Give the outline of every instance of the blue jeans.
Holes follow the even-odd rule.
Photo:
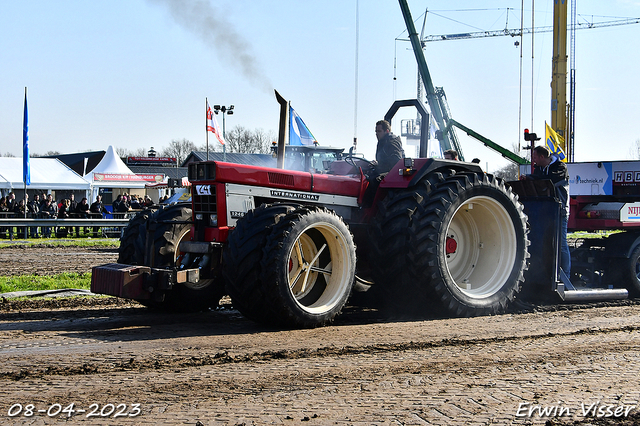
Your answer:
[[[571,256],[567,241],[567,222],[568,218],[564,214],[561,220],[560,241],[560,266],[567,276],[568,277],[570,276],[571,262]]]

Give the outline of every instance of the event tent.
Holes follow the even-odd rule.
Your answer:
[[[165,179],[164,174],[137,174],[133,172],[129,168],[116,153],[113,146],[109,146],[102,159],[95,168],[83,177],[92,184],[92,194],[91,199],[95,199],[96,195],[102,192],[101,188],[106,189],[114,194],[125,192],[133,192],[137,189],[144,191],[147,183],[152,182],[159,182]],[[110,202],[107,197],[104,202]]]
[[[132,172],[116,153],[113,146],[109,146],[101,161],[88,173],[83,177],[95,187],[124,188],[144,188],[146,183],[145,181],[139,178],[136,174]]]
[[[90,190],[90,183],[75,172],[63,163],[57,159],[49,158],[30,158],[30,170],[31,182],[26,189],[51,190]],[[24,189],[23,176],[23,159],[14,157],[0,157],[0,189],[7,190]]]

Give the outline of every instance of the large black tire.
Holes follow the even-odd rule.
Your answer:
[[[238,221],[236,229],[230,234],[228,247],[224,251],[224,274],[234,306],[250,319],[268,325],[309,328],[324,325],[331,321],[340,313],[352,291],[355,273],[355,246],[347,226],[335,213],[320,207],[273,206],[262,206]]]
[[[222,272],[226,285],[226,289],[232,300],[233,306],[250,319],[260,321],[262,317],[258,312],[262,302],[265,298],[263,281],[264,277],[261,268],[264,247],[272,227],[281,217],[294,210],[293,206],[278,204],[268,205],[264,204],[249,212],[237,221],[235,229],[230,233],[223,253]]]
[[[609,277],[608,282],[615,287],[622,287],[627,289],[631,298],[640,297],[640,244],[632,250],[629,258],[618,258],[612,259],[611,264],[608,270],[610,276]]]
[[[412,303],[415,299],[415,285],[409,273],[410,267],[410,259],[408,255],[410,240],[410,233],[413,216],[421,204],[425,202],[431,188],[431,183],[427,180],[415,188],[390,190],[383,200],[378,204],[378,210],[375,217],[370,226],[370,251],[369,255],[372,277],[374,284],[367,293],[371,302],[378,308],[393,314],[413,314]]]
[[[325,325],[333,320],[342,310],[353,290],[356,264],[356,251],[352,235],[343,220],[333,212],[325,208],[305,206],[299,208],[283,217],[273,228],[267,240],[261,269],[267,274],[264,281],[266,298],[261,304],[261,321],[281,326],[311,328]]]
[[[428,200],[414,215],[411,227],[411,272],[415,279],[420,292],[419,296],[435,299],[445,313],[456,316],[471,316],[503,313],[520,289],[529,257],[527,219],[517,198],[501,179],[486,174],[469,172],[457,173],[444,173],[433,188]]]
[[[120,240],[118,263],[133,265],[144,265],[144,260],[146,231],[146,227],[149,217],[154,211],[150,209],[145,209],[134,216],[126,227]]]
[[[184,205],[176,204],[159,210],[152,214],[149,219],[151,226],[148,232],[153,232],[153,259],[150,266],[158,268],[173,267],[179,265],[182,254],[179,250],[179,242],[189,240],[191,228],[192,212],[191,208]],[[183,283],[175,284],[171,290],[166,291],[163,302],[151,301],[143,301],[144,304],[150,307],[171,312],[197,312],[207,308],[217,306],[220,298],[225,294],[223,280],[214,270],[214,276],[200,279],[197,283]],[[211,259],[211,262],[217,262],[217,259]]]

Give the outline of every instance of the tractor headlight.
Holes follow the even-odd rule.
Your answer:
[[[198,213],[196,214],[195,215],[195,220],[199,221],[203,220],[203,215],[202,213]]]
[[[217,226],[218,224],[218,218],[217,214],[210,214],[210,222],[211,226]]]

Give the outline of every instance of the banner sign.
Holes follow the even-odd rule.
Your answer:
[[[133,164],[131,165],[142,164],[149,164],[158,165],[169,164],[174,165],[178,162],[176,157],[127,157],[127,164]]]
[[[151,182],[160,182],[164,180],[164,174],[114,174],[98,173],[94,173],[93,178],[94,181],[107,182],[140,182],[144,181]]]

